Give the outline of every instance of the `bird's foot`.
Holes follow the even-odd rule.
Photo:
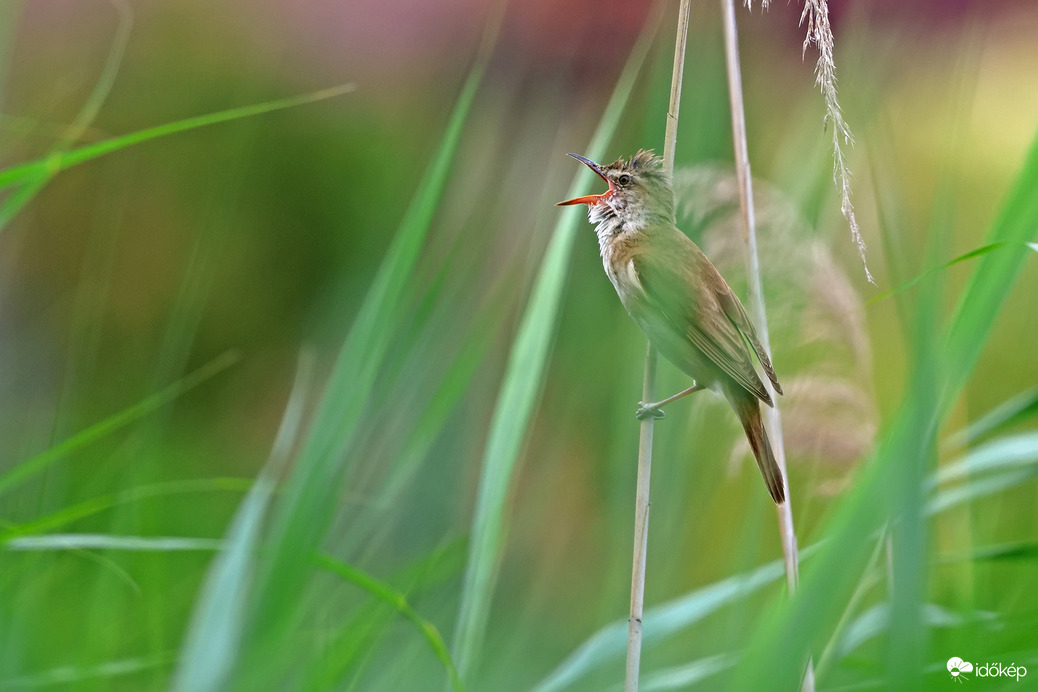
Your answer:
[[[646,404],[643,402],[639,401],[639,407],[636,412],[637,419],[642,420],[650,416],[658,420],[665,417],[665,412],[653,404]]]

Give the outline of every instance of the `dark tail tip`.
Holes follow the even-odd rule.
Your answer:
[[[782,477],[777,465],[772,458],[772,464],[774,464],[774,475],[764,475],[768,490],[775,504],[779,505],[785,503],[785,489]]]
[[[771,497],[776,504],[782,504],[785,500],[785,488],[781,472],[776,461],[768,439],[761,426],[762,435],[759,441],[759,446],[755,443],[754,436],[749,437],[757,463]]]
[[[742,423],[755,458],[770,495],[776,504],[782,504],[785,500],[785,489],[783,479],[764,427],[758,402],[751,394],[736,400],[730,400]]]

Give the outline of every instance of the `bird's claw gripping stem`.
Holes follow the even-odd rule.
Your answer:
[[[704,388],[697,383],[693,382],[692,386],[676,394],[658,402],[646,404],[647,403],[639,401],[639,407],[636,413],[636,417],[641,420],[651,415],[657,419],[663,418],[665,414],[661,409],[664,406],[670,403]]]
[[[636,414],[637,419],[642,420],[650,416],[656,419],[662,419],[666,414],[666,413],[652,404],[646,404],[640,401]]]

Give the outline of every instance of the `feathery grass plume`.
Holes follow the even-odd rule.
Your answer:
[[[1026,159],[986,240],[987,244],[998,242],[1015,243],[1020,251],[985,254],[958,297],[958,305],[952,317],[930,327],[932,333],[924,335],[923,346],[941,344],[941,358],[935,358],[921,346],[917,374],[906,388],[904,403],[876,438],[880,441],[862,475],[818,533],[826,543],[802,581],[800,595],[763,618],[746,650],[754,652],[737,674],[737,689],[792,689],[800,675],[800,664],[788,652],[803,650],[834,632],[842,605],[851,594],[870,552],[867,537],[891,519],[906,516],[903,497],[891,502],[891,490],[902,493],[917,472],[904,461],[924,458],[936,448],[936,432],[943,425],[973,373],[982,348],[990,341],[993,325],[1018,277],[1028,250],[1024,243],[1033,242],[1038,226],[1038,198],[1032,193],[1038,180],[1038,131]],[[954,486],[928,501],[928,512],[938,511],[950,503],[966,502]],[[993,490],[986,481],[996,481],[1001,488],[1023,481],[1016,479],[989,478],[973,483],[966,496],[972,499]],[[905,669],[900,655],[891,649],[891,670],[900,673]],[[919,612],[921,599],[912,605]],[[896,623],[889,631],[898,632]]]
[[[744,241],[749,292],[749,308],[765,351],[771,349],[758,250],[752,174],[747,141],[734,0],[722,0],[724,43],[729,92],[733,145],[740,204],[742,237]],[[764,419],[771,433],[776,461],[786,493],[785,501],[776,506],[776,510],[789,592],[795,594],[799,577],[799,553],[792,509],[792,494],[789,486],[783,428],[778,403],[763,411]],[[801,686],[802,692],[815,692],[813,663],[809,654]]]
[[[827,0],[805,0],[800,22],[801,27],[807,20],[807,31],[802,48],[802,56],[812,44],[818,49],[819,55],[815,67],[815,80],[823,95],[827,110],[822,122],[827,127],[831,125],[834,164],[834,180],[840,188],[841,198],[841,211],[848,223],[868,282],[877,285],[867,265],[866,245],[861,235],[851,200],[851,172],[847,166],[840,138],[849,146],[853,145],[853,136],[842,114],[837,95],[834,53],[834,40],[828,16]],[[761,6],[764,11],[769,8],[770,0],[762,0]],[[745,0],[746,9],[752,9],[752,0]]]
[[[815,45],[819,53],[815,68],[815,80],[825,100],[826,112],[823,121],[826,127],[831,126],[834,166],[834,180],[840,188],[842,213],[847,220],[868,281],[875,286],[875,282],[868,268],[865,243],[861,235],[851,200],[851,173],[847,166],[840,139],[848,146],[853,145],[853,137],[843,117],[837,96],[834,54],[834,40],[828,16],[827,0],[806,0],[800,22],[801,26],[807,21],[807,33],[802,46],[803,56],[810,45]],[[767,8],[766,0],[762,5]]]
[[[848,484],[860,461],[872,449],[880,415],[874,400],[872,347],[868,337],[863,300],[823,238],[780,189],[754,177],[753,192],[762,284],[768,287],[769,334],[775,360],[783,362],[783,431],[787,456],[804,465],[809,459],[814,469],[811,478],[801,477],[803,495],[829,495]],[[730,166],[719,163],[703,163],[677,169],[674,181],[679,227],[686,229],[740,295],[748,294],[737,180]],[[732,437],[731,468],[733,475],[750,453],[745,439]]]

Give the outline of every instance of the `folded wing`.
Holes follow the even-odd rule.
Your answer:
[[[755,330],[740,302],[714,267],[691,241],[681,233],[682,240],[674,244],[673,251],[682,255],[679,261],[656,254],[638,253],[630,261],[655,315],[663,315],[666,329],[671,330],[675,338],[684,338],[700,351],[711,364],[768,405],[773,405],[772,399],[758,376],[751,360],[748,342],[760,361],[765,372],[780,394],[781,390],[769,358],[758,338]]]

